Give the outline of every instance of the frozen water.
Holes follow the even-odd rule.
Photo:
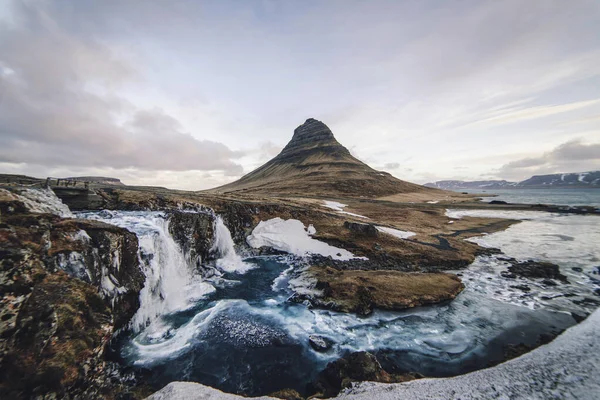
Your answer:
[[[312,238],[310,235],[312,230],[307,231],[304,225],[301,221],[292,219],[286,220],[279,218],[274,218],[267,221],[261,221],[254,229],[251,235],[247,237],[247,242],[252,248],[269,247],[302,257],[312,254],[320,255],[338,260],[365,259],[364,257],[356,257],[350,252],[346,250],[332,246]]]
[[[596,216],[585,216],[536,212],[504,211],[495,217],[523,220],[503,231],[483,236],[467,239],[484,247],[500,249],[505,255],[521,261],[532,260],[550,262],[559,265],[561,273],[567,276],[569,283],[558,286],[547,285],[540,280],[522,278],[515,280],[498,278],[501,271],[506,271],[510,264],[502,259],[504,255],[479,257],[468,269],[460,272],[467,287],[499,300],[532,308],[547,308],[559,311],[578,311],[591,312],[596,306],[595,301],[588,304],[576,304],[582,300],[580,296],[595,297],[592,292],[600,287],[600,282],[594,272],[600,261],[600,218]],[[471,210],[462,210],[460,216],[490,216]],[[532,289],[527,293],[510,286],[526,284]],[[565,297],[566,292],[579,297]],[[448,214],[457,215],[453,210],[449,210]]]
[[[466,217],[495,218],[516,219],[520,220],[539,219],[547,218],[550,215],[559,215],[557,214],[551,214],[541,211],[517,211],[495,210],[487,210],[483,209],[479,210],[473,210],[447,209],[445,215],[450,218],[459,219]]]

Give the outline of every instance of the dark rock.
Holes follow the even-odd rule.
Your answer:
[[[594,291],[594,295],[599,296],[600,296],[600,288],[596,288]]]
[[[547,262],[530,261],[515,262],[507,269],[511,273],[522,277],[531,278],[538,278],[555,279],[564,283],[568,283],[566,276],[561,274],[558,265]]]
[[[591,306],[595,307],[600,306],[600,301],[592,298],[584,297],[583,299],[579,300],[572,300],[573,303],[577,305],[586,306]]]
[[[583,272],[583,269],[580,267],[572,267],[572,270],[576,272]]]
[[[169,232],[188,258],[191,265],[199,266],[211,258],[211,250],[214,240],[214,216],[209,213],[193,213],[176,211],[169,214]]]
[[[571,315],[576,322],[579,323],[585,320],[589,315],[590,314],[580,314],[575,312],[571,312]]]
[[[124,391],[117,371],[104,358],[104,350],[115,331],[125,326],[139,307],[139,294],[145,279],[139,265],[137,236],[125,229],[96,221],[65,219],[49,214],[32,214],[20,207],[13,207],[13,213],[3,214],[0,226],[0,293],[2,297],[0,312],[0,398],[65,398],[98,399],[113,398],[113,394]],[[0,208],[4,201],[0,197]]]
[[[531,288],[529,286],[525,285],[515,285],[513,286],[510,287],[516,289],[526,292],[530,292],[531,290]]]
[[[541,282],[541,283],[547,286],[557,286],[557,283],[554,281],[550,279],[546,279]]]
[[[382,368],[378,360],[373,354],[366,352],[356,352],[348,354],[341,358],[328,364],[326,368],[319,374],[315,385],[320,392],[325,397],[332,397],[337,395],[341,389],[349,387],[352,382],[370,381],[387,383],[402,382],[415,379],[415,375],[391,375]]]
[[[296,391],[292,389],[284,389],[279,391],[269,394],[269,397],[272,397],[285,400],[304,400],[304,398]]]
[[[370,237],[378,237],[379,233],[377,229],[374,225],[345,221],[344,224],[344,228],[349,229],[349,230],[358,234],[363,235]]]
[[[499,274],[503,277],[507,279],[516,279],[517,277],[517,275],[513,273],[511,273],[507,271],[503,271]]]
[[[493,200],[488,203],[490,204],[497,204],[495,205],[509,204],[505,201],[497,200]]]
[[[335,342],[329,338],[317,335],[310,335],[309,338],[309,343],[312,348],[316,351],[321,352],[326,352],[330,350]]]

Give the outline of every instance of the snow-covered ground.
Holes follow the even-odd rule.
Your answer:
[[[269,247],[302,257],[312,254],[321,255],[326,257],[330,256],[336,260],[367,259],[363,257],[356,257],[350,252],[346,250],[332,246],[312,238],[311,235],[317,232],[311,224],[307,229],[301,221],[292,219],[286,220],[279,218],[274,218],[267,221],[261,221],[247,238],[247,242],[252,248]]]
[[[394,236],[401,239],[407,239],[411,237],[416,235],[416,233],[408,231],[404,231],[386,227],[376,226],[377,230],[384,233]]]
[[[324,201],[324,206],[328,208],[336,211],[341,214],[351,215],[356,217],[365,219],[369,219],[368,217],[361,215],[345,211],[344,212],[344,208],[348,206],[345,204],[333,201],[326,201],[328,200]]]

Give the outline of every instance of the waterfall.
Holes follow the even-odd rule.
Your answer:
[[[140,294],[140,307],[130,323],[133,330],[139,331],[153,324],[159,330],[161,323],[161,316],[184,310],[194,305],[198,299],[216,290],[212,285],[204,281],[192,262],[186,256],[169,232],[169,221],[162,212],[143,212],[101,211],[103,212],[82,213],[77,216],[98,220],[125,228],[135,233],[138,237],[140,263],[146,278],[144,286]],[[217,268],[228,273],[244,273],[254,267],[250,264],[245,263],[235,250],[231,234],[220,216],[215,215],[214,226],[215,237],[211,251],[218,255]]]
[[[208,283],[202,281],[201,277],[195,271],[194,266],[189,263],[181,249],[169,232],[169,222],[163,213],[157,212],[110,212],[104,211],[100,213],[87,213],[79,215],[86,218],[99,220],[128,229],[137,235],[139,243],[139,253],[140,263],[146,278],[144,286],[140,294],[140,307],[131,322],[131,327],[136,331],[143,329],[149,325],[158,322],[161,316],[186,309],[193,305],[196,301],[207,294],[215,291],[214,287]]]
[[[211,251],[215,252],[221,257],[217,260],[216,265],[219,269],[225,272],[242,274],[253,268],[253,265],[244,262],[240,256],[236,253],[230,231],[225,225],[221,216],[216,215],[214,224],[215,238]]]

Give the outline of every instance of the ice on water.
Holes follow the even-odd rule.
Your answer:
[[[592,297],[592,291],[600,287],[599,277],[593,273],[600,264],[600,221],[597,216],[590,216],[513,211],[480,212],[485,210],[448,210],[447,215],[456,216],[488,217],[517,219],[522,221],[503,231],[469,239],[467,239],[484,247],[501,249],[503,256],[481,256],[467,269],[459,272],[463,274],[463,280],[468,289],[481,292],[493,298],[531,308],[546,308],[558,311],[592,311],[583,306],[579,306],[573,302],[573,298],[564,297],[564,293],[568,292],[576,295]],[[548,286],[537,280],[523,278],[515,280],[499,278],[499,272],[507,270],[509,264],[501,259],[506,256],[522,261],[531,260],[550,262],[559,265],[561,273],[567,276],[570,284],[562,284],[558,287]],[[510,286],[525,284],[532,289],[528,292],[523,292]]]

